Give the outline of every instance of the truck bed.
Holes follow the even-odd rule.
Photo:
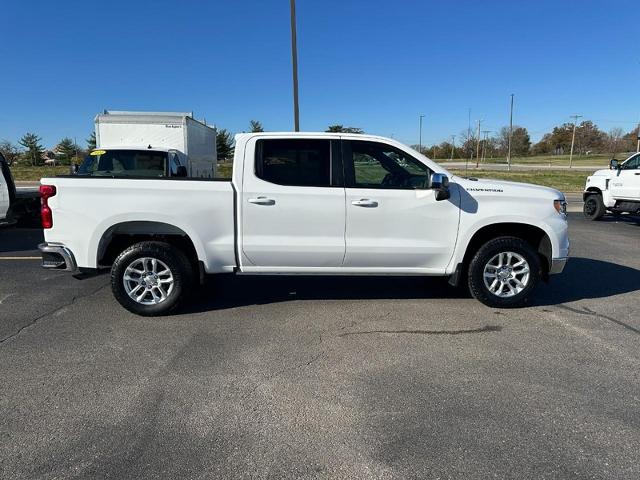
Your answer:
[[[172,226],[171,233],[189,235],[207,273],[231,271],[235,268],[234,219],[234,194],[231,182],[222,180],[168,179],[135,179],[63,176],[65,177],[43,178],[40,184],[56,186],[57,193],[47,201],[53,212],[53,228],[45,230],[45,240],[49,243],[65,244],[73,253],[78,267],[97,269],[102,245],[114,234],[131,234],[153,227],[162,231],[163,226]]]

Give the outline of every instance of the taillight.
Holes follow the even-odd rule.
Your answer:
[[[41,185],[39,191],[40,191],[41,205],[41,220],[43,229],[48,229],[52,228],[53,224],[53,220],[52,213],[51,209],[48,204],[48,199],[56,195],[56,187],[52,185]]]

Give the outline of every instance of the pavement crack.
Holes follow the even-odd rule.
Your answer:
[[[15,332],[7,336],[0,339],[0,345],[20,335],[23,331],[32,326],[42,319],[48,316],[53,315],[58,312],[65,308],[74,304],[78,300],[89,297],[95,294],[107,286],[108,285],[101,285],[101,286],[93,290],[88,293],[83,295],[73,296],[70,301],[44,313],[36,317],[31,320],[26,324],[21,327]]]
[[[455,335],[494,332],[498,332],[502,330],[503,326],[493,325],[487,325],[483,327],[473,329],[451,330],[381,330],[361,331],[340,333],[336,336],[341,337],[355,335],[380,334],[406,334],[429,335]]]
[[[307,360],[298,363],[291,366],[286,366],[269,376],[258,382],[251,390],[241,397],[241,402],[243,402],[253,395],[260,387],[269,383],[270,383],[281,376],[288,371],[294,371],[313,364],[325,355],[325,351],[323,348],[321,351]],[[323,344],[322,332],[319,335],[319,340],[316,346],[319,346]]]
[[[15,293],[10,293],[2,296],[2,298],[0,298],[0,305],[9,298],[16,295]]]
[[[560,303],[557,307],[580,315],[584,315],[591,316],[597,318],[601,318],[605,319],[622,327],[636,334],[640,335],[640,329],[639,329],[613,317],[596,312],[587,307],[582,307],[582,309],[574,308]]]

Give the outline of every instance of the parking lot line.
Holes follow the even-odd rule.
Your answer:
[[[39,256],[0,256],[0,260],[39,260],[42,258]]]

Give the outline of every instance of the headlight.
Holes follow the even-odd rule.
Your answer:
[[[559,214],[561,214],[566,215],[567,205],[567,204],[566,200],[554,200],[554,207]]]

